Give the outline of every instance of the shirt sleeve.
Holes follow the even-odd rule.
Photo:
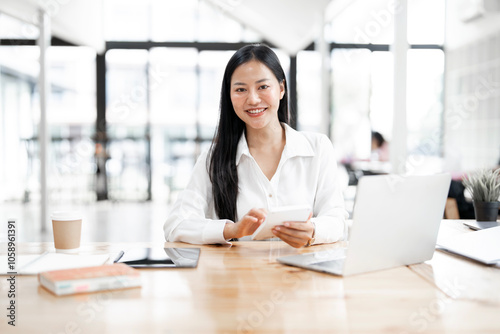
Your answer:
[[[347,236],[347,225],[346,221],[348,214],[345,208],[343,196],[338,180],[338,172],[333,147],[329,139],[325,136],[321,136],[320,143],[317,149],[317,154],[319,158],[318,181],[313,210],[313,218],[311,219],[315,225],[315,240],[314,244],[326,243],[330,243],[345,239]]]
[[[164,225],[164,229],[165,237],[167,242],[185,242],[195,244],[231,244],[223,238],[223,231],[226,223],[232,223],[232,221],[223,219],[217,219],[211,207],[212,197],[211,184],[207,169],[207,161],[208,151],[205,151],[198,159],[196,163],[189,182],[186,188],[181,192],[172,209]]]

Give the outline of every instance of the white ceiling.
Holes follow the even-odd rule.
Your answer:
[[[216,7],[230,17],[259,33],[263,38],[289,54],[295,54],[306,47],[318,38],[322,24],[324,19],[325,11],[331,0],[217,0],[203,0]],[[338,1],[332,0],[333,3]]]
[[[261,34],[263,38],[289,54],[294,54],[307,46],[318,38],[325,13],[331,18],[337,12],[355,0],[211,0],[202,0],[216,7],[230,17]],[[0,5],[0,11],[29,23],[36,25],[38,8],[44,8],[51,18],[51,26],[52,34],[75,44],[90,46],[100,53],[104,50],[105,44],[103,28],[103,0],[82,0],[60,1],[26,0],[1,0]]]
[[[385,26],[381,14],[390,12],[390,7],[395,3],[387,0],[221,0],[201,0],[215,7],[226,15],[257,32],[267,41],[291,55],[295,54],[315,41],[319,39],[323,22],[333,22],[332,29],[339,41],[346,40],[360,42],[363,32],[369,28],[368,23],[380,23],[384,29],[369,41],[373,43],[390,43],[392,39],[392,25]],[[44,8],[50,17],[52,34],[57,37],[78,45],[90,46],[100,53],[105,49],[104,27],[104,0],[0,0],[0,11],[29,23],[36,25],[38,8]],[[483,31],[496,22],[499,14],[495,11],[495,15],[486,12],[484,19],[461,25]],[[464,37],[460,29],[452,25],[448,14],[448,31],[459,32],[454,34],[458,40]],[[152,0],[133,0],[146,5]],[[416,8],[420,0],[412,0],[411,5]],[[471,3],[471,0],[457,0],[456,3]],[[450,10],[452,16],[457,14]]]
[[[37,25],[38,21],[37,13],[39,8],[44,8],[51,19],[51,29],[53,35],[78,45],[84,45],[93,47],[99,53],[104,52],[105,44],[103,30],[103,0],[82,0],[60,1],[24,0],[2,0],[0,3],[0,11],[31,24]]]

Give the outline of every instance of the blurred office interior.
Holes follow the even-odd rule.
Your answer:
[[[235,50],[248,43],[266,43],[275,49],[287,74],[294,125],[299,130],[322,132],[330,137],[335,148],[348,207],[355,191],[356,179],[367,173],[392,172],[421,173],[450,172],[458,178],[465,172],[496,165],[500,158],[500,7],[499,1],[447,0],[273,0],[269,1],[217,0],[118,0],[66,1],[4,0],[0,5],[0,204],[1,220],[13,217],[19,221],[21,241],[51,240],[51,228],[41,215],[57,209],[78,209],[86,214],[88,224],[83,240],[103,241],[163,240],[161,226],[173,201],[186,184],[199,152],[209,147],[217,122],[221,78],[226,62]],[[46,50],[47,70],[44,78],[48,83],[46,109],[42,114],[40,87],[41,29],[50,29],[50,45]],[[389,144],[391,159],[381,162],[371,148],[371,131],[381,133]],[[47,134],[45,171],[41,169],[41,121]],[[405,56],[402,62],[394,53],[398,47]],[[5,230],[0,228],[0,241],[5,239]],[[49,22],[43,25],[42,14]]]

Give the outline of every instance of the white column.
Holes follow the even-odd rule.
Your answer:
[[[50,144],[50,140],[47,129],[47,98],[50,91],[50,86],[48,85],[47,70],[47,50],[50,45],[50,18],[43,10],[39,10],[39,24],[40,34],[37,43],[40,50],[39,62],[40,68],[38,81],[40,100],[40,118],[38,138],[39,145],[40,163],[41,163],[40,170],[41,212],[40,218],[41,228],[41,233],[46,232],[46,223],[49,217],[47,212],[48,208],[47,172],[48,166],[48,147]]]
[[[4,109],[5,102],[0,100],[0,161],[7,162],[6,145],[6,134],[5,136],[6,130],[6,116],[4,112],[5,108]],[[6,178],[7,173],[5,172],[6,168],[4,167],[5,163],[0,163],[0,184],[5,184],[4,181]],[[6,193],[5,189],[0,189],[0,202],[4,201]],[[0,95],[2,91],[3,93],[2,86],[2,76],[0,72]]]
[[[319,52],[321,59],[321,89],[321,117],[320,132],[328,136],[330,135],[330,104],[329,100],[330,92],[330,51],[329,44],[326,40],[324,35],[325,21],[324,14],[320,14],[322,21],[320,31],[318,38],[315,43],[315,49]]]
[[[407,53],[408,49],[407,34],[407,0],[400,0],[396,2],[394,22],[394,41],[391,46],[391,50],[393,54],[394,64],[394,82],[393,119],[392,138],[390,144],[390,160],[392,167],[392,172],[396,174],[404,174],[406,171],[407,147],[407,129],[406,106],[406,91],[407,69]]]

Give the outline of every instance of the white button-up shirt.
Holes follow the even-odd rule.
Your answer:
[[[344,202],[341,190],[337,182],[337,166],[332,144],[325,135],[306,132],[298,132],[285,124],[286,143],[277,169],[271,180],[266,177],[250,153],[244,133],[239,142],[236,157],[236,162],[238,173],[239,191],[237,201],[237,221],[253,208],[264,208],[270,210],[275,207],[295,205],[308,205],[312,208],[315,227],[315,243],[331,243],[345,238],[347,229],[346,224],[347,213],[344,208]],[[211,183],[207,168],[208,150],[200,155],[195,166],[190,180],[186,188],[178,197],[164,226],[166,240],[170,242],[180,241],[197,244],[224,244],[228,243],[223,236],[224,225],[231,220],[217,218],[214,207]]]

